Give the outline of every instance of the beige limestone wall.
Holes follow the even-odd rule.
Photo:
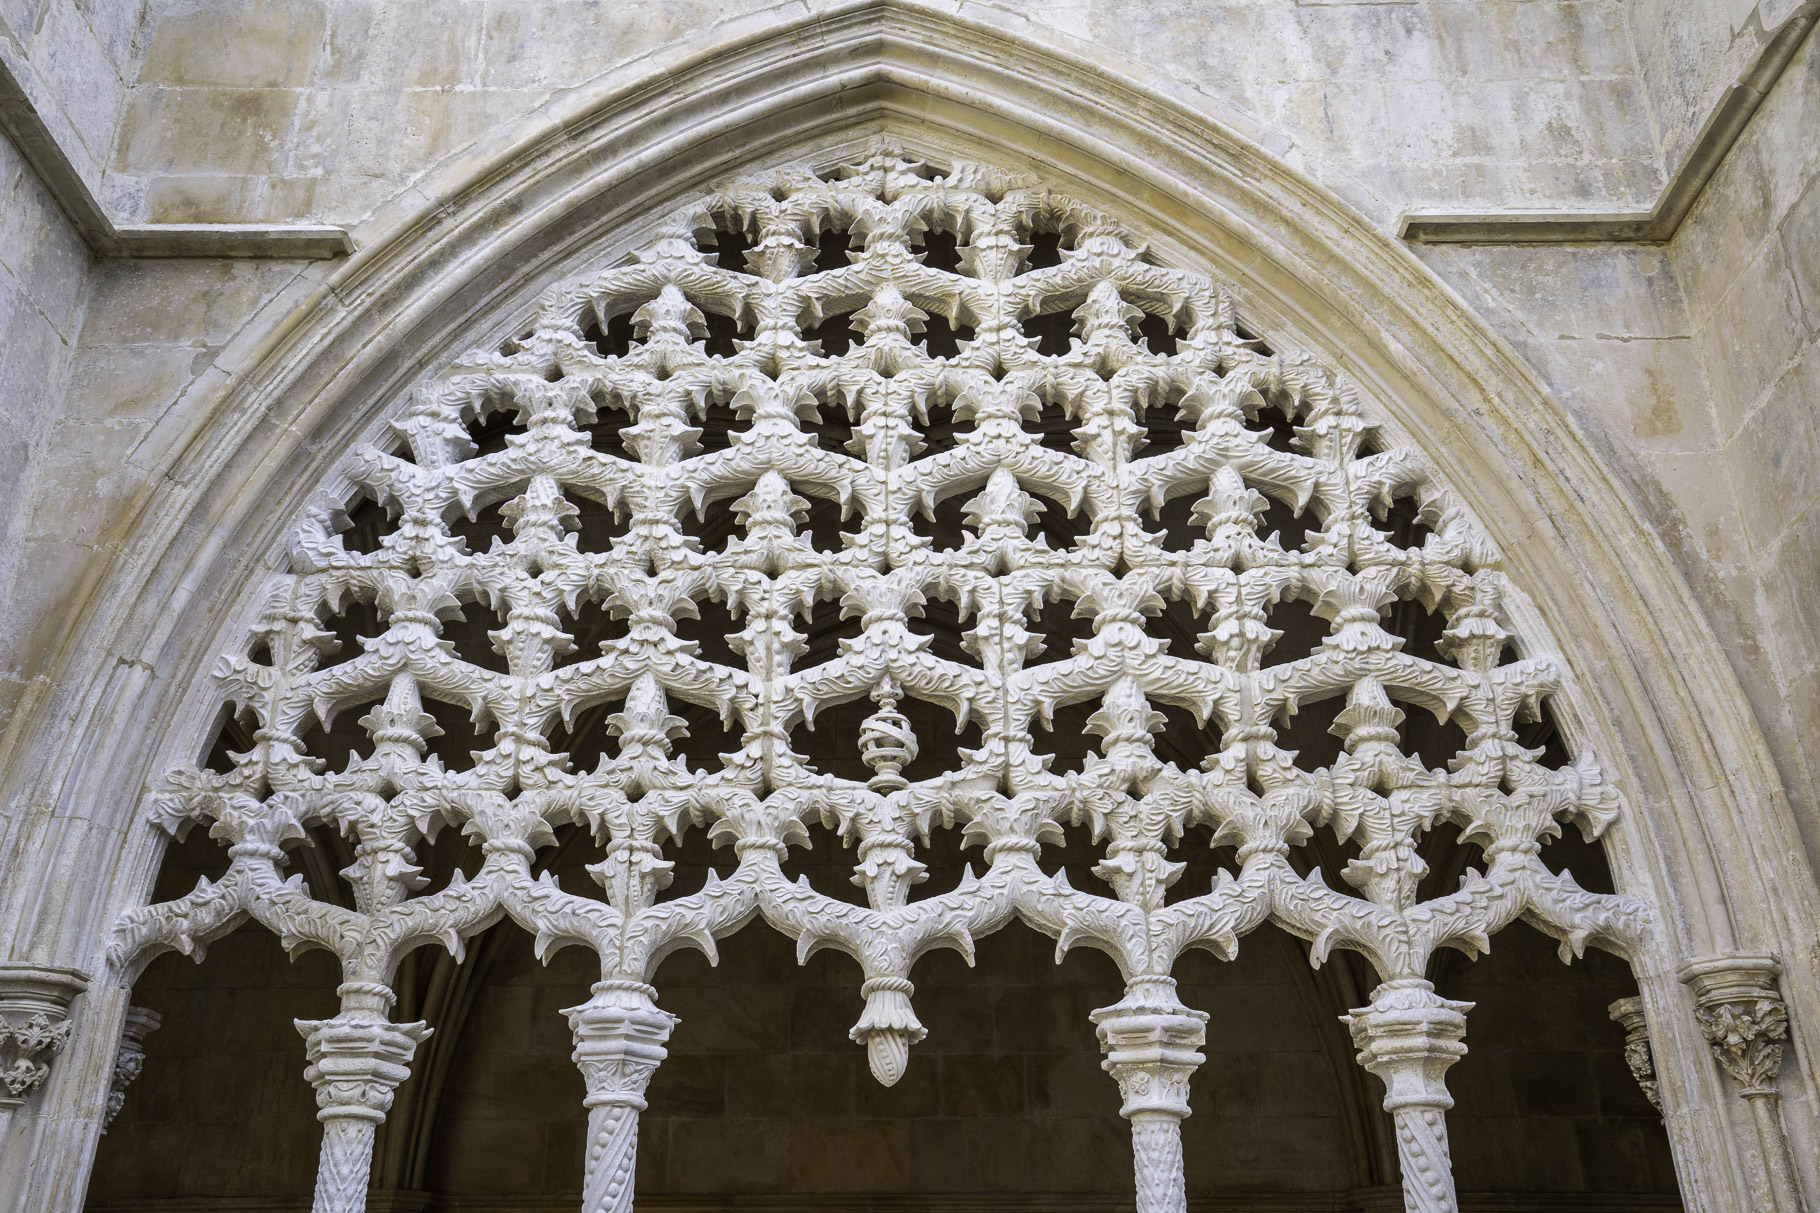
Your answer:
[[[1820,325],[1820,148],[1810,134],[1820,106],[1820,49],[1808,40],[1670,245],[1427,248],[1420,254],[1521,350],[1619,470],[1677,557],[1766,728],[1812,855],[1820,855],[1820,575],[1820,366],[1812,347]]]
[[[0,135],[0,386],[0,485],[10,486],[0,497],[0,603],[6,604],[5,642],[0,642],[0,735],[6,732],[13,706],[34,674],[45,644],[36,625],[48,620],[44,602],[19,583],[42,577],[47,570],[37,561],[27,489],[55,441],[50,433],[59,414],[65,374],[78,337],[89,262],[88,253],[13,144]]]
[[[99,192],[113,150],[118,123],[131,83],[136,78],[137,40],[147,0],[3,0],[0,4],[0,64],[24,94],[91,193]]]
[[[1663,180],[1620,0],[1412,0],[1396,3],[1303,3],[1298,0],[1107,0],[1026,6],[963,2],[930,7],[1090,57],[1244,129],[1372,212],[1387,216],[1404,207],[1647,206]],[[132,218],[154,221],[296,220],[355,223],[437,163],[480,137],[609,72],[631,77],[644,58],[711,29],[786,23],[846,5],[817,0],[699,4],[652,0],[608,5],[578,0],[445,3],[348,0],[224,4],[207,0],[154,0],[147,17],[145,58],[130,94],[110,170],[109,193]]]

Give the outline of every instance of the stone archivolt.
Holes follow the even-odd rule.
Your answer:
[[[825,174],[794,167],[734,186],[679,212],[631,262],[553,291],[514,341],[458,358],[411,397],[391,424],[402,445],[355,450],[342,470],[394,523],[374,551],[350,547],[343,507],[306,517],[245,650],[222,658],[220,685],[257,728],[229,771],[178,768],[152,800],[173,832],[205,820],[232,858],[223,878],[124,918],[112,954],[123,971],[168,948],[194,955],[250,914],[295,948],[324,947],[342,959],[341,1014],[302,1023],[326,1128],[317,1213],[362,1208],[372,1136],[425,1028],[388,1023],[389,984],[403,955],[429,942],[451,950],[505,915],[535,934],[538,954],[580,943],[602,958],[593,999],[569,1012],[588,1092],[587,1210],[630,1208],[638,1112],[672,1026],[649,981],[670,950],[703,950],[759,915],[809,953],[832,946],[860,962],[866,1008],[852,1032],[881,1082],[895,1082],[921,1037],[910,970],[930,948],[961,950],[1016,916],[1059,941],[1106,950],[1127,978],[1126,998],[1094,1015],[1133,1126],[1140,1209],[1184,1208],[1179,1127],[1206,1020],[1177,999],[1169,970],[1189,947],[1231,957],[1245,932],[1270,921],[1308,940],[1317,965],[1337,946],[1365,955],[1385,983],[1349,1020],[1363,1063],[1386,1082],[1411,1209],[1451,1209],[1443,1073],[1464,1051],[1465,1005],[1441,999],[1423,975],[1437,946],[1476,951],[1517,916],[1560,938],[1564,959],[1594,942],[1628,954],[1645,927],[1639,902],[1585,892],[1537,854],[1565,820],[1595,837],[1618,813],[1617,798],[1589,754],[1552,769],[1516,733],[1563,679],[1545,636],[1514,635],[1498,555],[1415,450],[1392,443],[1348,383],[1305,355],[1276,351],[1242,326],[1230,294],[1198,275],[1160,265],[1108,217],[987,166],[932,167],[883,151]],[[815,823],[856,843],[862,907],[786,878],[781,863]],[[349,909],[282,875],[286,849],[323,824],[356,840]],[[536,851],[566,822],[595,832],[604,899],[573,895],[531,871]],[[835,775],[793,748],[819,712],[861,703],[863,780]],[[1418,836],[1449,821],[1485,855],[1454,892],[1419,900]],[[1343,753],[1322,769],[1299,768],[1277,732],[1300,706],[1336,696]],[[664,844],[697,827],[734,853],[731,872],[669,901]],[[1237,857],[1210,892],[1169,901],[1172,845],[1199,825]],[[948,771],[910,778],[920,747],[907,702],[931,703],[980,736]],[[1091,826],[1113,898],[1080,891],[1038,863],[1065,823]],[[933,829],[961,829],[984,863],[950,893],[911,900]],[[1079,771],[1057,772],[1034,738],[1059,708],[1084,702],[1098,746]],[[426,894],[416,848],[450,826],[480,843],[481,868]],[[439,730],[425,701],[464,706],[493,742],[456,771],[428,752]],[[1467,742],[1445,770],[1429,769],[1402,741],[1406,706],[1459,723]],[[1296,600],[1330,625],[1316,651],[1267,667],[1273,607]],[[710,770],[675,752],[685,703],[717,713],[741,738]],[[1164,706],[1216,727],[1219,746],[1194,770],[1157,757]],[[370,745],[336,772],[308,751],[309,730],[363,704]],[[709,661],[675,626],[712,600],[744,625],[727,639],[744,668]],[[1289,861],[1317,827],[1359,846],[1339,891]],[[1446,618],[1436,660],[1403,651],[1381,613],[1406,600]],[[579,713],[603,709],[618,750],[580,771],[561,747]],[[442,628],[476,605],[500,617],[489,666],[463,659]],[[939,598],[965,622],[964,661],[941,656],[912,624]],[[803,627],[821,602],[860,622],[858,635],[816,662]],[[1064,602],[1093,632],[1047,662],[1036,616]],[[729,500],[739,523],[723,550],[709,552],[685,521]],[[1204,626],[1191,658],[1170,647],[1151,619],[1178,605]],[[357,602],[383,622],[352,657],[337,652],[336,620]],[[578,546],[582,510],[612,511],[621,529],[602,552]],[[486,551],[468,549],[459,521],[495,507],[507,526]],[[925,523],[943,503],[965,502],[960,546],[941,548]],[[501,450],[479,453],[469,427],[496,415],[517,423]],[[724,449],[703,449],[703,421],[730,409],[745,425]],[[817,501],[843,518],[838,551],[802,529]],[[1318,522],[1289,546],[1264,521],[1280,506]],[[1044,513],[1085,519],[1069,546],[1032,526]],[[1403,544],[1384,519],[1410,502],[1426,537]],[[594,655],[574,650],[606,615],[626,625]],[[1155,519],[1187,497],[1192,542]],[[619,413],[619,454],[596,448],[590,435]],[[1180,444],[1148,442],[1158,415]],[[1047,411],[1068,441],[1032,431]]]

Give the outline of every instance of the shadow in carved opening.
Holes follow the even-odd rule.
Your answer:
[[[914,971],[927,1036],[897,1086],[879,1087],[846,1032],[861,1008],[854,964],[824,951],[799,967],[789,939],[755,923],[724,941],[718,967],[687,951],[658,970],[663,1005],[681,1018],[647,1096],[637,1179],[640,1207],[655,1209],[964,1210],[1057,1208],[1112,1213],[1132,1201],[1127,1135],[1086,1015],[1118,1000],[1118,970],[1103,953],[1081,948],[1056,965],[1052,942],[1017,924],[980,940],[974,969],[951,951],[932,953]],[[88,1205],[90,1213],[150,1213],[181,1197],[185,1213],[304,1210],[315,1163],[315,1119],[292,1018],[332,1014],[335,965],[320,951],[287,960],[268,931],[250,925],[214,943],[203,966],[169,955],[148,967],[133,996],[165,1017],[147,1044],[147,1065],[101,1145]],[[576,1207],[585,1123],[564,1009],[587,1000],[591,960],[572,948],[539,965],[524,932],[498,926],[472,939],[460,964],[440,952],[417,952],[397,979],[401,1010],[435,1027],[376,1144],[374,1208],[554,1213]],[[1394,1132],[1337,1016],[1367,1001],[1374,974],[1350,953],[1311,970],[1303,943],[1268,926],[1246,938],[1230,964],[1196,950],[1176,970],[1182,1001],[1213,1017],[1183,1134],[1189,1210],[1361,1211],[1397,1207]],[[1604,1007],[1636,988],[1623,964],[1597,955],[1566,969],[1540,934],[1517,927],[1476,962],[1443,953],[1434,974],[1445,997],[1471,999],[1485,1038],[1458,1066],[1452,1138],[1463,1210],[1677,1210],[1666,1134],[1623,1063],[1622,1037]],[[851,849],[822,829],[788,867],[828,895],[850,900]],[[725,877],[731,857],[695,830],[666,850],[681,895],[699,890],[713,866]],[[197,831],[169,851],[158,890],[172,896],[218,866],[219,850]],[[1105,853],[1077,826],[1042,861],[1080,888],[1111,892],[1092,872]],[[1185,888],[1204,893],[1232,856],[1197,828],[1176,850]],[[586,891],[595,847],[571,828],[539,863],[568,890]],[[931,893],[949,892],[977,851],[940,830],[922,856]],[[1604,861],[1595,846],[1559,844],[1587,887],[1600,886]],[[1472,849],[1437,831],[1431,868],[1456,871]],[[438,885],[455,854],[425,857]],[[1320,865],[1337,879],[1338,851]]]

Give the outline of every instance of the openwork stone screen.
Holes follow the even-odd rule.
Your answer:
[[[373,1136],[426,1028],[388,1021],[394,968],[416,946],[448,947],[508,915],[548,949],[577,943],[599,953],[602,980],[570,1016],[589,1109],[585,1209],[628,1210],[641,1097],[673,1024],[649,981],[668,951],[702,949],[759,917],[812,950],[839,948],[863,969],[864,1013],[851,1030],[880,1082],[896,1082],[921,1037],[912,978],[918,956],[1023,920],[1059,942],[1105,949],[1126,977],[1126,997],[1092,1016],[1132,1128],[1139,1209],[1180,1213],[1185,1195],[1179,1128],[1207,1019],[1177,999],[1171,965],[1194,946],[1230,958],[1249,930],[1270,921],[1308,940],[1317,965],[1337,947],[1361,952],[1383,983],[1348,1020],[1362,1063],[1385,1082],[1411,1210],[1453,1209],[1442,1075],[1464,1051],[1465,1005],[1440,998],[1423,974],[1437,946],[1474,950],[1519,915],[1561,939],[1564,958],[1595,941],[1625,952],[1643,926],[1637,903],[1583,891],[1537,855],[1564,820],[1596,836],[1618,810],[1590,755],[1550,767],[1518,735],[1563,677],[1544,636],[1515,635],[1499,556],[1417,452],[1395,441],[1344,379],[1244,328],[1229,294],[1201,276],[1162,265],[1111,219],[1010,174],[967,164],[944,171],[885,152],[825,174],[791,168],[729,188],[682,211],[630,262],[551,292],[513,341],[455,359],[397,410],[392,442],[352,452],[343,471],[386,524],[375,543],[326,506],[302,521],[254,634],[219,667],[225,696],[253,719],[250,746],[222,770],[174,770],[154,809],[173,830],[204,820],[233,857],[224,878],[127,916],[115,949],[126,970],[164,948],[194,953],[251,914],[294,947],[325,947],[342,958],[341,1013],[300,1025],[325,1127],[316,1211],[362,1208]],[[853,846],[864,905],[824,896],[782,871],[810,825],[833,827]],[[287,848],[324,825],[356,840],[349,909],[283,874]],[[533,874],[536,854],[565,823],[593,831],[602,897],[579,896]],[[1456,888],[1419,900],[1419,837],[1445,821],[1483,851]],[[1210,892],[1172,898],[1173,849],[1198,825],[1236,858]],[[670,900],[664,845],[694,828],[728,849],[722,876]],[[1090,826],[1113,897],[1075,889],[1043,857],[1066,825]],[[956,830],[979,858],[953,891],[916,899],[921,848],[936,830]],[[1279,741],[1297,710],[1336,700],[1337,757],[1313,768]],[[479,869],[426,893],[420,846],[448,827],[480,844]],[[1408,745],[1410,711],[1457,724],[1464,745],[1438,770]],[[1338,889],[1291,854],[1319,828],[1357,846]],[[465,710],[481,737],[468,765],[432,755],[438,704]],[[678,752],[690,706],[718,716],[736,740],[727,753]],[[366,739],[337,771],[311,752],[339,714],[357,711]],[[1383,625],[1409,606],[1446,622],[1422,654]],[[465,615],[492,612],[489,653],[460,653],[444,631]],[[1093,751],[1069,763],[1055,713],[1086,704]],[[1200,753],[1158,755],[1166,714],[1191,718]],[[590,712],[614,740],[589,767],[568,752]],[[1325,631],[1289,661],[1272,649],[1297,611]],[[689,637],[688,621],[711,611],[737,620],[733,634]],[[944,650],[926,622],[941,611],[965,636]]]

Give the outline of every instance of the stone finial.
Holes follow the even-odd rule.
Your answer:
[[[1635,996],[1618,999],[1608,1006],[1609,1017],[1625,1029],[1624,1057],[1627,1065],[1643,1093],[1659,1114],[1662,1110],[1660,1086],[1655,1074],[1652,1050],[1649,1039],[1642,1000]]]

